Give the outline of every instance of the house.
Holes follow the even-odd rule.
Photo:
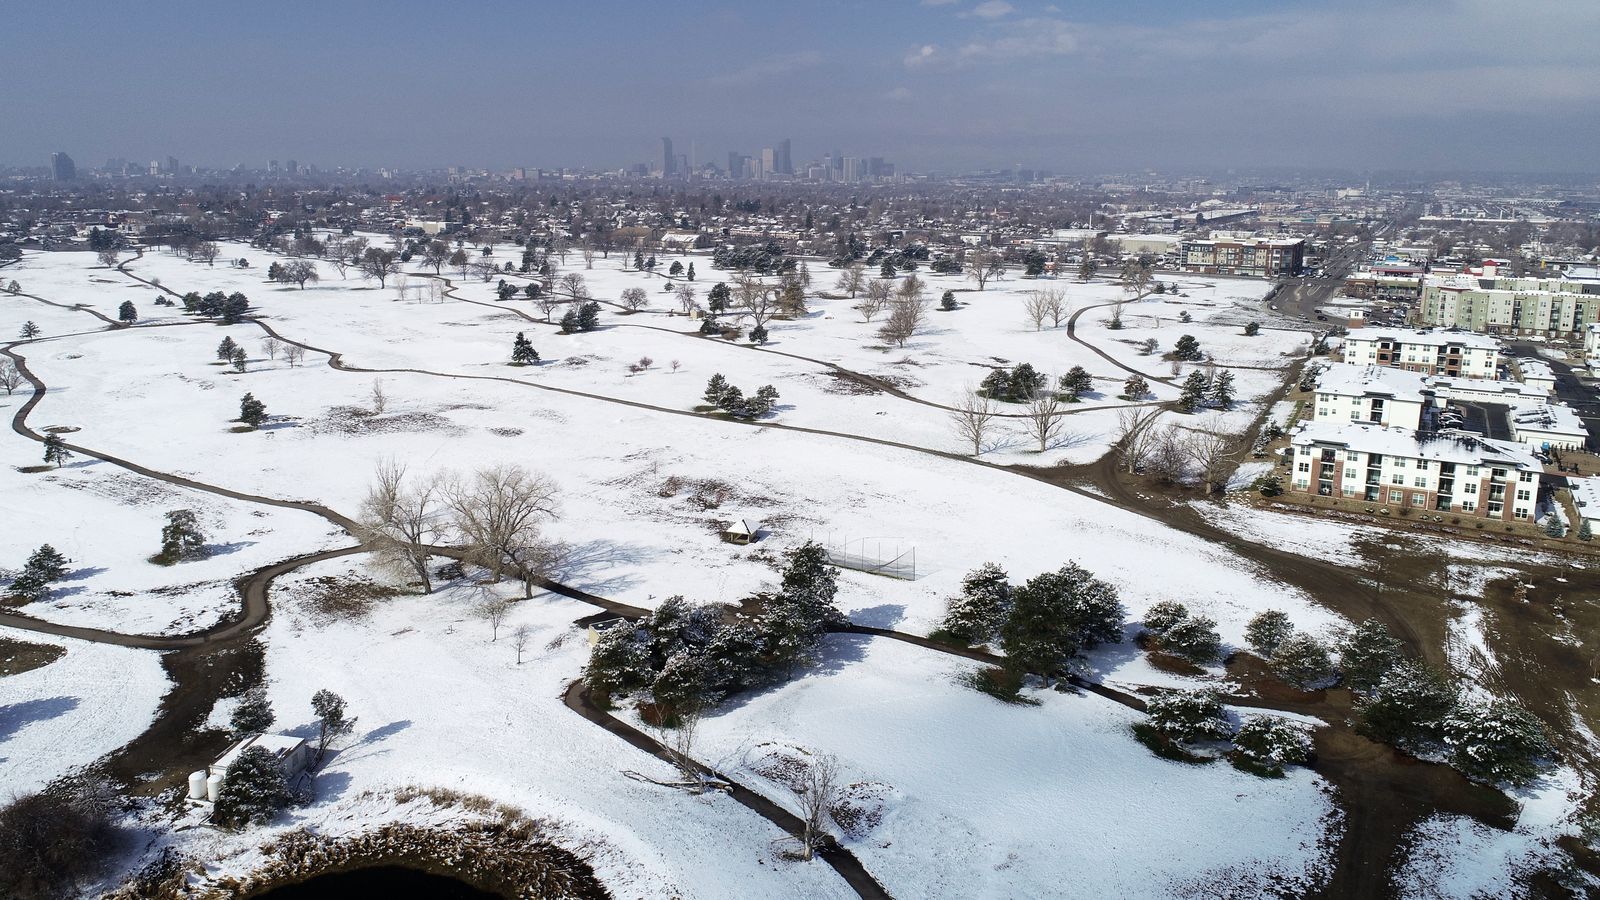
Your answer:
[[[1501,364],[1501,354],[1498,341],[1488,336],[1463,332],[1381,328],[1369,327],[1360,333],[1345,336],[1344,361],[1351,364],[1385,366],[1428,375],[1492,379],[1497,377]]]
[[[1428,512],[1448,512],[1496,520],[1533,521],[1544,467],[1522,444],[1483,438],[1461,432],[1418,433],[1409,429],[1347,423],[1311,422],[1302,424],[1290,440],[1290,491]]]
[[[189,799],[215,801],[224,781],[228,767],[248,748],[257,747],[267,750],[282,768],[285,779],[291,785],[304,775],[312,761],[312,747],[305,739],[283,734],[251,734],[236,742],[204,771],[197,771],[190,776]]]
[[[1363,366],[1344,363],[1334,363],[1325,368],[1318,377],[1312,421],[1337,423],[1362,422],[1415,430],[1422,427],[1423,409],[1431,404],[1433,392],[1424,376],[1406,371],[1372,365]]]

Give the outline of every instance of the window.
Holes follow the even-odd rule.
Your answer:
[[[1413,486],[1420,488],[1424,488],[1427,487],[1427,478],[1423,476],[1418,476],[1414,478]]]
[[[1359,453],[1355,451],[1346,451],[1346,461],[1357,462],[1359,461]]]
[[[1531,499],[1531,492],[1526,489],[1519,489],[1516,493],[1516,499],[1520,501],[1527,501]]]
[[[1474,494],[1478,493],[1478,484],[1473,482],[1467,482],[1461,487],[1464,494]]]
[[[1518,508],[1513,512],[1516,519],[1525,519],[1529,518],[1529,511],[1524,508]]]
[[[1396,473],[1391,476],[1391,483],[1397,485],[1405,485],[1405,476],[1402,474]]]
[[[1479,477],[1479,466],[1468,466],[1465,473],[1467,477]]]
[[[1430,469],[1430,461],[1425,459],[1417,461],[1416,469],[1423,471],[1426,471]]]
[[[1345,468],[1343,477],[1347,480],[1354,480],[1358,478],[1358,470],[1354,468]]]
[[[1519,473],[1519,481],[1526,482],[1532,482],[1534,477],[1534,473],[1525,471]]]
[[[1407,464],[1405,458],[1396,458],[1394,461],[1394,466],[1397,468],[1405,468]]]
[[[1414,507],[1424,507],[1426,503],[1426,493],[1417,492],[1412,494],[1411,499],[1411,505]]]
[[[1299,450],[1299,455],[1306,456],[1312,455],[1312,448],[1309,446],[1302,446]]]
[[[1297,467],[1297,471],[1303,473],[1310,473],[1310,462],[1300,462]]]
[[[1461,503],[1461,510],[1464,512],[1474,512],[1476,508],[1476,505],[1474,501],[1466,500]]]
[[[1309,480],[1298,477],[1294,483],[1296,488],[1304,490],[1309,488]]]
[[[1404,491],[1392,490],[1389,493],[1389,502],[1394,503],[1402,503],[1404,499]]]
[[[1352,485],[1347,484],[1342,486],[1342,494],[1346,497],[1354,497],[1356,493],[1356,488]]]

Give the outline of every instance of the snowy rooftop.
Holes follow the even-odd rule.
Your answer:
[[[1524,359],[1519,361],[1518,366],[1524,379],[1533,378],[1543,380],[1553,380],[1555,376],[1553,370],[1549,364],[1541,360],[1531,359]]]
[[[1463,432],[1443,432],[1430,436],[1421,436],[1407,428],[1328,422],[1306,422],[1294,435],[1291,442],[1296,446],[1335,445],[1359,452],[1473,465],[1500,465],[1529,471],[1542,471],[1542,466],[1521,444],[1479,437]]]
[[[1535,431],[1543,433],[1575,436],[1587,439],[1587,430],[1580,416],[1571,407],[1541,403],[1536,405],[1521,406],[1513,409],[1511,415],[1515,428],[1519,431]]]
[[[1369,329],[1365,333],[1348,335],[1347,339],[1349,343],[1386,341],[1395,343],[1434,346],[1457,344],[1464,347],[1498,351],[1500,346],[1497,340],[1487,335],[1456,331],[1437,331],[1429,329]]]
[[[1568,476],[1568,483],[1580,515],[1584,518],[1600,518],[1600,477],[1582,477]]]
[[[1317,381],[1317,392],[1339,396],[1360,396],[1379,395],[1398,400],[1421,402],[1425,399],[1423,393],[1431,390],[1428,380],[1422,375],[1389,367],[1365,366],[1346,363],[1334,363],[1325,368]]]
[[[259,747],[268,751],[276,759],[281,760],[306,743],[304,739],[282,734],[259,734],[245,737],[233,745],[212,765],[213,769],[225,770],[248,747]]]

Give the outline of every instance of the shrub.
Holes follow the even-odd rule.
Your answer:
[[[96,872],[115,849],[117,835],[112,816],[114,811],[108,795],[91,786],[69,786],[59,783],[40,793],[17,796],[0,808],[0,896],[22,900],[47,900],[74,894],[72,887],[81,879]]]
[[[1236,767],[1268,777],[1281,777],[1286,766],[1306,763],[1311,757],[1312,741],[1304,728],[1276,717],[1258,715],[1246,717],[1233,737],[1233,751],[1230,758]]]

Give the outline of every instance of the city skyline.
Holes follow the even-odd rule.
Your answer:
[[[281,16],[252,23],[213,22],[185,1],[141,10],[105,30],[28,5],[14,9],[0,44],[16,73],[0,164],[38,166],[63,147],[80,160],[182,156],[222,167],[260,157],[319,159],[336,166],[622,168],[658,157],[652,135],[681,134],[704,162],[794,137],[797,163],[839,146],[896,159],[910,169],[951,171],[1019,166],[1071,172],[1224,165],[1567,172],[1576,167],[1566,146],[1600,139],[1600,65],[1587,50],[1600,30],[1600,8],[1567,0],[1535,0],[1520,12],[1545,24],[1535,31],[1503,28],[1504,8],[1484,0],[1323,5],[1232,0],[1197,9],[1164,0],[1119,5],[897,0],[891,29],[870,29],[851,5],[827,0],[756,12],[702,1],[667,15],[646,4],[613,0],[598,10],[489,5],[471,17],[444,18],[422,4],[393,3],[384,14],[290,2]],[[461,62],[473,77],[452,76],[435,64],[396,65],[396,59]],[[59,64],[75,59],[119,59],[115,80],[95,66]],[[617,57],[622,30],[653,35]],[[174,81],[173,58],[207,78]],[[1539,139],[1549,121],[1560,121],[1566,142]],[[527,67],[530,36],[539,66]],[[185,102],[169,102],[177,83]]]

